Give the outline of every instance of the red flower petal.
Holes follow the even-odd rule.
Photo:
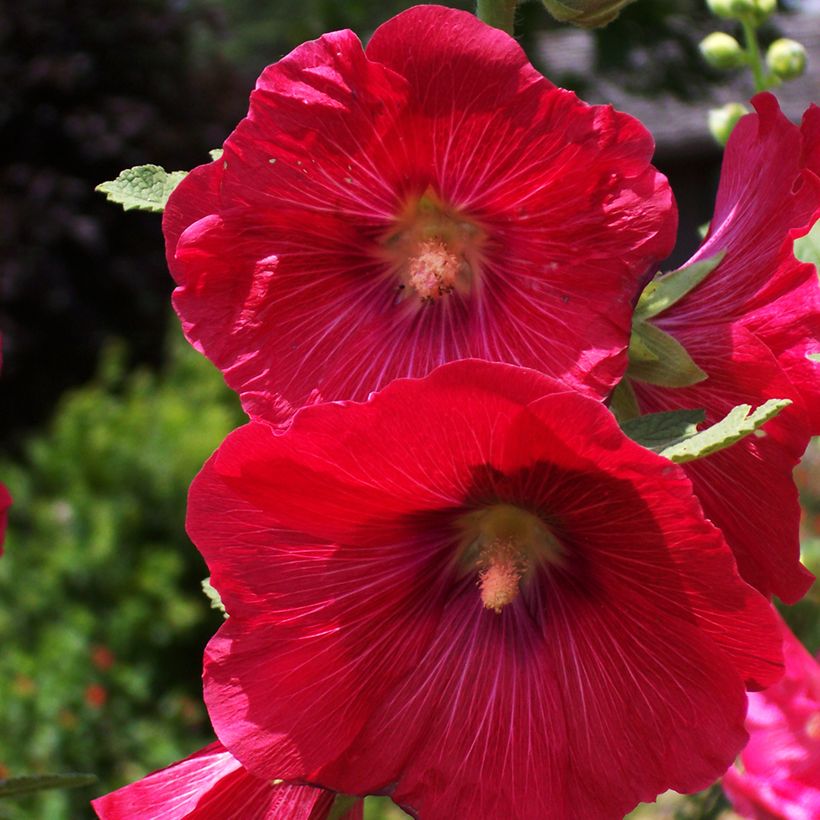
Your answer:
[[[91,802],[97,816],[103,820],[229,820],[326,820],[336,796],[333,792],[313,787],[282,784],[276,785],[248,774],[221,744],[215,742],[187,758],[131,784]],[[344,816],[344,820],[362,820],[361,801]]]
[[[440,363],[470,356],[534,367],[604,395],[621,374],[634,291],[649,265],[671,249],[676,220],[669,186],[649,163],[652,140],[640,123],[609,108],[587,106],[536,73],[514,40],[463,12],[425,5],[401,14],[376,32],[366,54],[352,32],[338,32],[302,46],[263,73],[252,96],[249,114],[225,143],[223,162],[183,181],[168,202],[174,216],[167,220],[169,264],[179,286],[173,299],[188,338],[218,365],[251,414],[279,421],[313,399],[363,398],[395,377],[424,375]],[[441,237],[459,286],[447,285],[429,305],[396,271],[412,262],[424,236]]]
[[[690,262],[704,260],[723,250],[727,253],[719,266],[697,287],[653,321],[681,342],[709,379],[685,390],[635,385],[643,410],[651,412],[684,407],[706,409],[708,422],[712,424],[741,402],[757,406],[771,398],[786,398],[794,403],[765,427],[765,437],[746,441],[686,468],[708,517],[721,527],[736,556],[743,577],[763,592],[792,603],[804,594],[812,578],[799,563],[799,507],[791,473],[814,432],[820,432],[820,366],[806,357],[820,349],[820,291],[814,266],[797,262],[792,251],[794,238],[806,232],[820,214],[820,125],[816,108],[809,109],[801,129],[787,121],[772,94],[759,94],[753,100],[757,113],[742,118],[727,146],[714,215],[707,238]],[[771,503],[760,505],[761,491]]]
[[[799,527],[800,505],[792,474],[810,438],[801,409],[802,401],[797,397],[797,405],[766,424],[763,435],[751,436],[721,452],[683,466],[707,515],[722,531],[735,556],[741,576],[765,595],[775,594],[791,604],[803,596],[814,578],[800,563]],[[706,336],[699,327],[675,331],[676,336],[710,378],[688,388],[671,390],[643,384],[633,385],[643,412],[690,408],[707,409],[706,425],[717,422],[738,404],[747,403],[756,406],[769,399],[793,396],[793,387],[766,346],[741,326],[717,326]],[[658,325],[668,328],[661,320]]]
[[[820,816],[820,665],[781,621],[786,674],[780,682],[763,692],[750,694],[746,724],[751,739],[741,754],[739,762],[726,773],[722,784],[735,809],[744,817],[765,820],[784,818],[807,820]]]
[[[283,434],[255,422],[228,438],[192,486],[188,530],[204,554],[230,615],[206,652],[205,699],[220,738],[251,772],[305,780],[350,793],[388,792],[406,808],[427,817],[528,818],[615,815],[669,787],[694,791],[720,775],[743,744],[744,684],[767,686],[779,676],[777,629],[765,599],[741,581],[720,532],[704,520],[682,470],[625,438],[604,406],[544,379],[537,399],[533,372],[468,360],[445,366],[426,379],[393,383],[366,403],[305,408]],[[555,537],[558,551],[520,577],[520,591],[494,613],[481,603],[476,566],[462,553],[465,523],[498,504],[524,511]]]

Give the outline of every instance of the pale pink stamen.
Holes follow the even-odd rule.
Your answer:
[[[461,264],[459,260],[440,239],[429,239],[420,243],[417,254],[408,261],[408,282],[416,291],[422,300],[434,300],[453,291]]]
[[[518,597],[521,579],[528,569],[530,563],[513,539],[499,539],[484,546],[478,559],[480,596],[484,607],[500,614],[503,607],[513,602]]]

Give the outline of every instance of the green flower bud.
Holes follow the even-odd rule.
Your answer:
[[[756,19],[760,22],[764,21],[775,12],[777,5],[777,0],[755,0],[756,12]]]
[[[771,72],[777,77],[783,80],[791,80],[803,74],[806,67],[807,57],[805,48],[799,43],[791,39],[781,38],[771,44],[766,55],[766,62]]]
[[[745,16],[747,17],[755,15],[756,11],[756,5],[755,0],[707,0],[707,5],[712,12],[719,17],[730,19],[738,19]]]
[[[736,39],[730,35],[722,32],[714,32],[706,37],[699,45],[700,50],[703,56],[710,65],[719,69],[731,69],[739,67],[745,63],[745,53]]]
[[[730,103],[718,109],[714,109],[710,110],[708,119],[709,129],[714,139],[721,145],[725,146],[736,124],[741,117],[748,113],[748,109],[743,105],[739,103]]]
[[[617,17],[623,7],[635,0],[542,0],[545,7],[552,16],[562,22],[567,22],[580,27],[589,28],[601,27],[606,25]]]

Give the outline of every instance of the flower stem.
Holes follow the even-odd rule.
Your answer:
[[[757,36],[757,28],[754,22],[746,17],[740,20],[743,29],[746,47],[746,51],[750,67],[753,74],[756,92],[766,91],[769,87],[764,70],[759,46]]]
[[[514,35],[514,26],[515,12],[518,0],[477,0],[477,7],[476,14],[479,19],[486,23],[502,30],[511,35]]]

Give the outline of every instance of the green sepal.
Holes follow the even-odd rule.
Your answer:
[[[626,377],[647,383],[667,387],[685,387],[701,382],[707,378],[707,374],[697,366],[683,346],[671,336],[650,323],[636,319],[633,324],[629,347],[629,362]]]
[[[159,166],[148,164],[123,170],[115,180],[102,183],[94,189],[105,194],[108,200],[122,206],[124,211],[137,210],[152,212],[162,212],[171,193],[188,173],[184,171],[167,172]]]
[[[635,319],[645,320],[659,315],[680,300],[698,285],[718,266],[725,256],[725,249],[709,258],[657,276],[646,286],[641,295],[635,310]]]
[[[628,379],[624,378],[614,389],[609,400],[609,409],[613,413],[620,424],[622,424],[638,417],[641,415],[637,398],[631,383]]]
[[[88,773],[63,773],[59,774],[29,775],[5,779],[0,779],[0,798],[9,798],[51,789],[70,789],[93,785],[98,779],[96,775]]]
[[[203,592],[208,599],[210,603],[211,608],[220,611],[225,619],[229,617],[220,595],[218,591],[210,584],[210,575],[201,581],[201,587]]]
[[[646,448],[660,453],[698,434],[698,425],[705,420],[705,410],[676,410],[643,415],[621,423],[621,427],[626,435]]]
[[[745,404],[735,407],[720,421],[706,429],[660,451],[660,454],[677,463],[683,463],[697,459],[725,449],[748,435],[756,432],[768,421],[775,417],[792,402],[788,399],[771,399],[753,411],[750,405]]]

